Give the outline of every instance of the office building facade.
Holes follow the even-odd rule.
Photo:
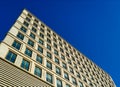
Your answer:
[[[62,38],[36,17],[28,11],[24,9],[16,21],[8,32],[4,39],[0,44],[0,86],[29,86],[50,87],[115,87],[115,85],[111,77],[105,72],[90,60],[72,46],[68,43]]]

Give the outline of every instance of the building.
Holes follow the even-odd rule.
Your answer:
[[[0,86],[29,86],[50,87],[116,87],[111,77],[105,72],[90,60],[77,50],[68,43],[37,18],[35,16],[25,9],[23,11],[11,28],[2,42],[1,41],[0,48]]]

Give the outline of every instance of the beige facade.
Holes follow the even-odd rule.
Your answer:
[[[0,84],[3,86],[17,85],[21,86],[28,86],[55,87],[116,87],[110,76],[90,60],[77,50],[68,43],[42,22],[28,11],[25,8],[15,23],[11,28],[2,42],[1,41],[0,48],[0,68],[2,72],[2,69],[4,73],[0,74],[3,79],[0,79]],[[16,76],[12,79],[5,76],[9,76],[11,75]],[[14,82],[14,84],[10,83],[10,80]],[[8,80],[9,79],[9,83],[4,83]],[[13,72],[11,73],[9,75],[9,72]]]

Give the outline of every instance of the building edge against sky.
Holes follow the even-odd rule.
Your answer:
[[[69,44],[52,30],[32,14],[28,11],[25,8],[18,18],[14,25],[13,25],[0,45],[0,73],[0,85],[3,86],[14,86],[12,85],[19,86],[44,86],[49,87],[47,86],[54,87],[116,87],[111,77],[105,72],[90,60],[87,58],[81,53]]]

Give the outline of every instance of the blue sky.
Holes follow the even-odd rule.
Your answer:
[[[50,27],[57,33],[66,40],[72,45],[94,62],[108,73],[109,73],[115,82],[117,86],[118,87],[120,87],[120,67],[119,69],[120,63],[120,1],[118,0],[99,0],[101,1],[93,0],[44,0],[1,0],[0,3],[0,19],[1,19],[0,23],[1,27],[0,32],[0,42],[4,38],[6,34],[24,8],[26,8],[27,9],[41,20],[47,25]]]

